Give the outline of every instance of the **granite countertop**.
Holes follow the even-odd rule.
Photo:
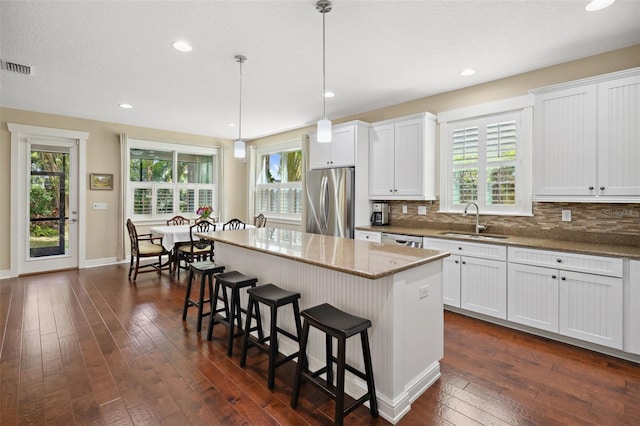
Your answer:
[[[224,231],[195,234],[211,240],[290,259],[370,279],[376,279],[441,259],[450,254],[437,251],[376,243],[275,228],[261,228],[255,229]]]
[[[583,254],[627,258],[636,260],[640,260],[640,247],[608,244],[589,243],[543,238],[524,237],[512,235],[505,236],[508,238],[492,239],[480,239],[446,236],[445,233],[463,233],[459,231],[449,231],[441,229],[417,228],[390,226],[359,226],[358,230],[390,233],[455,240],[488,244],[492,244],[533,248],[559,251]],[[483,236],[493,236],[489,233],[482,233]],[[506,235],[498,235],[498,237],[503,237]]]

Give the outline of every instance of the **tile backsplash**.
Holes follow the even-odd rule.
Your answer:
[[[533,216],[524,217],[480,215],[480,223],[489,227],[484,232],[489,233],[558,239],[563,240],[594,243],[627,245],[640,247],[640,204],[594,203],[583,203],[533,202]],[[460,214],[438,213],[439,206],[438,201],[391,201],[390,225],[404,227],[446,229],[473,233],[475,222],[475,210],[467,216]],[[571,222],[565,222],[561,220],[563,210],[571,210]],[[422,206],[426,206],[426,215],[419,215],[417,209]],[[403,206],[407,206],[407,213],[402,213]]]

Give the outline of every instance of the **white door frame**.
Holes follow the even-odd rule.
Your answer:
[[[28,196],[26,189],[27,162],[29,151],[29,140],[34,139],[73,143],[77,145],[77,190],[78,211],[77,234],[77,263],[70,267],[86,268],[86,215],[85,211],[87,182],[86,177],[86,142],[89,136],[88,132],[7,123],[11,136],[11,231],[10,268],[9,275],[13,277],[30,272],[42,272],[55,269],[48,266],[47,269],[40,270],[36,268],[25,270],[24,261],[28,243],[23,232],[25,228],[28,216],[25,212],[25,206]]]

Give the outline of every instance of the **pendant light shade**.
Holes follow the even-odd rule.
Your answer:
[[[236,140],[234,144],[234,157],[237,158],[245,158],[246,154],[246,150],[244,141],[240,140]]]
[[[331,121],[326,119],[317,121],[317,142],[331,142],[332,138]]]
[[[240,65],[240,80],[239,113],[238,134],[238,138],[234,144],[234,158],[246,158],[246,150],[245,143],[242,139],[242,64],[247,60],[246,56],[240,55],[236,55],[235,59]]]
[[[316,4],[316,9],[323,15],[323,49],[322,53],[323,57],[323,119],[319,120],[317,124],[317,141],[326,143],[332,141],[331,121],[326,118],[326,82],[325,37],[325,17],[326,13],[330,12],[332,8],[332,3],[328,0],[319,0]]]

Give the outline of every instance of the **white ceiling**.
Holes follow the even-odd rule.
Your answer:
[[[34,67],[35,75],[29,76],[0,71],[0,106],[232,139],[238,136],[238,129],[227,126],[239,118],[239,66],[233,56],[244,53],[242,135],[247,140],[315,123],[322,115],[322,15],[315,10],[315,0],[225,1],[0,1],[0,59]],[[596,12],[586,12],[584,0],[457,1],[453,0],[387,1],[333,0],[333,10],[326,15],[326,87],[337,95],[327,101],[327,117],[336,119],[609,51],[640,43],[640,0],[619,0],[609,8]],[[171,47],[173,40],[184,39],[194,45],[191,53],[180,53]],[[458,72],[467,66],[479,70],[475,76],[463,78]],[[124,102],[134,105],[130,111],[117,107]]]

